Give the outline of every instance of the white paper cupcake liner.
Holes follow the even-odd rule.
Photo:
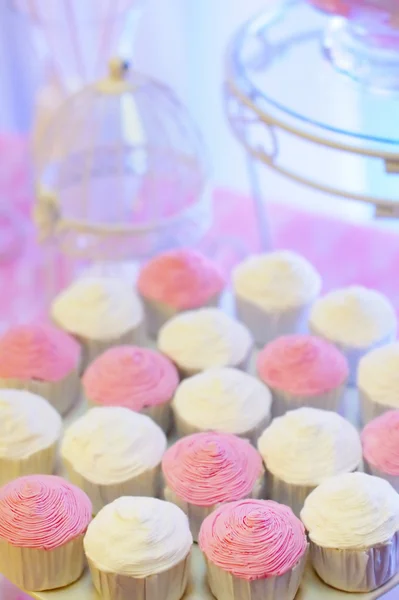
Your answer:
[[[170,488],[167,485],[164,489],[164,499],[175,504],[181,508],[188,518],[190,527],[194,542],[197,542],[200,528],[204,519],[216,509],[220,504],[220,503],[208,506],[201,506],[190,503],[180,497]],[[256,482],[250,494],[244,497],[247,498],[253,498],[262,499],[265,495],[265,480],[263,472]]]
[[[372,465],[364,458],[363,459],[364,467],[364,471],[369,474],[382,478],[389,482],[395,490],[399,493],[399,475],[395,476],[387,473],[377,468]]]
[[[224,366],[238,369],[245,372],[249,372],[251,366],[253,351],[253,347],[251,347],[244,357],[238,362],[226,365]],[[207,369],[193,369],[185,367],[183,364],[174,362],[180,374],[181,378],[185,378],[193,376],[203,372]]]
[[[22,459],[12,459],[4,457],[0,457],[0,486],[1,486],[19,477],[28,475],[39,474],[53,474],[56,469],[58,440],[47,447],[39,450]]]
[[[144,309],[147,333],[152,339],[156,339],[162,326],[170,319],[183,311],[179,310],[174,307],[167,304],[147,299],[144,296],[140,295]],[[202,307],[218,307],[220,303],[221,293],[218,293],[210,298]]]
[[[63,462],[66,470],[69,481],[84,491],[88,496],[92,503],[93,515],[97,514],[104,506],[122,496],[134,496],[157,497],[161,490],[161,469],[160,464],[152,469],[149,469],[137,476],[116,484],[107,485],[94,483],[83,476],[75,470],[67,459],[63,458]]]
[[[260,420],[258,424],[250,430],[243,432],[230,432],[239,437],[247,440],[256,447],[258,439],[269,424],[271,419],[270,415],[268,415]],[[180,417],[176,410],[174,410],[174,415],[175,427],[178,437],[182,437],[204,431],[219,431],[216,429],[209,428],[207,429],[201,429],[188,423]]]
[[[0,539],[0,572],[9,580],[20,588],[31,591],[41,591],[64,587],[79,579],[85,567],[86,563],[83,548],[83,534],[69,542],[57,548],[50,550],[17,547],[10,544],[3,539]]]
[[[0,379],[0,388],[27,390],[44,398],[62,415],[66,414],[78,400],[80,393],[80,387],[79,368],[72,371],[64,378],[55,382],[49,382],[32,379],[33,380],[5,379]]]
[[[88,562],[94,586],[103,600],[181,600],[187,586],[190,567],[190,553],[185,559],[170,569],[161,573],[155,574],[141,579],[117,574],[100,571],[88,558]]]
[[[346,387],[346,380],[342,385],[330,391],[320,395],[302,396],[295,396],[286,392],[274,388],[270,388],[273,397],[272,408],[272,414],[273,418],[284,415],[287,411],[294,410],[304,406],[316,408],[330,411],[339,412]]]
[[[290,507],[294,513],[299,519],[300,515],[300,512],[308,495],[314,490],[317,485],[297,485],[286,482],[272,474],[270,471],[266,471],[266,486],[267,498],[273,500]]]
[[[299,588],[306,563],[307,552],[303,556],[291,570],[281,576],[254,580],[250,581],[236,577],[228,572],[215,565],[205,557],[208,582],[213,595],[219,600],[293,600]]]
[[[369,394],[365,393],[360,387],[358,388],[361,420],[362,424],[365,425],[369,423],[372,420],[378,417],[386,412],[391,410],[395,410],[395,408],[391,406],[385,405],[378,402],[373,401]]]
[[[324,339],[335,345],[347,359],[349,367],[349,372],[348,385],[356,385],[358,368],[359,362],[363,356],[374,349],[394,341],[396,335],[395,331],[379,341],[367,347],[361,348],[338,343],[333,340],[330,340],[325,336],[310,322],[309,324],[309,328],[312,334]]]
[[[327,584],[337,589],[349,592],[369,592],[380,587],[389,581],[399,571],[399,533],[397,532],[391,539],[384,543],[369,548],[359,549],[341,549],[323,548],[311,542],[310,547],[310,553],[313,566],[319,577]]]
[[[257,345],[262,346],[283,335],[294,334],[300,333],[301,334],[307,333],[309,315],[312,303],[304,304],[300,306],[285,310],[280,310],[268,311],[245,299],[235,294],[235,298],[236,314],[239,320],[246,325],[251,332]]]

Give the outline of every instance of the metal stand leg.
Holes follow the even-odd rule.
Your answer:
[[[261,250],[266,251],[271,249],[271,243],[269,226],[266,207],[266,204],[262,197],[261,188],[257,167],[254,160],[250,154],[246,154],[248,176],[252,194],[253,201],[253,205],[258,227],[258,232]]]

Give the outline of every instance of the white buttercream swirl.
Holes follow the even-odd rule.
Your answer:
[[[166,571],[184,560],[190,551],[192,544],[192,539],[186,515],[174,504],[153,498],[145,497],[121,497],[103,508],[90,524],[84,539],[84,547],[87,558],[101,571],[141,578]]]
[[[357,384],[359,388],[365,392],[370,399],[374,402],[394,408],[399,408],[399,342],[395,342],[375,349],[367,354],[360,360],[357,379]]]
[[[205,308],[182,313],[169,320],[161,329],[158,338],[158,348],[177,364],[191,370],[203,370],[213,367],[235,366],[242,362],[248,355],[253,344],[252,336],[246,327],[217,308]]]
[[[317,333],[333,342],[357,348],[364,348],[382,341],[388,336],[396,334],[397,324],[397,319],[395,311],[392,305],[386,297],[377,291],[360,286],[353,286],[333,291],[316,301],[311,312],[310,319],[311,328]]]
[[[177,390],[173,402],[173,406],[178,415],[187,423],[201,430],[213,430],[225,433],[233,433],[240,434],[251,430],[269,416],[272,399],[269,389],[262,383],[254,377],[236,369],[230,368],[215,368],[196,375],[182,381]]]
[[[73,334],[96,340],[104,340],[116,338],[139,325],[143,318],[143,310],[140,300],[130,285],[123,280],[113,277],[88,276],[79,279],[59,294],[54,301],[51,308],[51,314],[54,321],[63,329]]]
[[[164,433],[149,417],[122,407],[102,407],[91,409],[76,421],[66,430],[61,447],[61,456],[70,463],[74,470],[89,480],[97,484],[114,484],[129,480],[160,464],[163,455],[166,449],[166,438]]]
[[[290,411],[283,416],[275,419],[258,440],[258,448],[268,470],[278,478],[295,485],[304,485],[315,486],[330,476],[353,471],[360,466],[362,458],[362,450],[359,434],[353,425],[339,415],[333,412],[308,407],[304,407],[296,410]]]
[[[313,266],[303,257],[291,251],[285,250],[251,256],[236,266],[232,275],[235,291],[240,297],[253,303],[266,310],[284,310],[312,302],[319,294],[321,289],[321,277]]]
[[[308,496],[301,512],[301,518],[309,534],[310,539],[316,544],[323,547],[340,549],[349,548],[368,548],[387,541],[399,530],[399,496],[390,484],[385,480],[362,473],[356,472],[328,478]]]
[[[62,420],[57,411],[43,398],[30,392],[24,390],[2,389],[0,393],[0,457],[10,459],[24,459],[39,451],[49,447],[57,441],[60,435],[62,427]]]

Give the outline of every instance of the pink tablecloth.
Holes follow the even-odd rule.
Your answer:
[[[335,219],[268,201],[267,206],[270,222],[271,239],[275,248],[288,248],[298,251],[311,260],[323,275],[325,290],[340,286],[357,283],[376,288],[387,294],[399,309],[399,278],[397,274],[399,263],[399,235],[392,231],[383,231],[371,225],[359,226]],[[0,266],[1,303],[0,308],[0,330],[9,323],[33,318],[42,309],[44,297],[43,288],[43,253],[36,243],[33,227],[28,218],[33,197],[29,166],[27,144],[23,138],[0,136],[0,200],[15,208],[19,215],[23,233],[19,241],[19,253],[12,259],[3,260]],[[215,224],[209,237],[210,241],[225,237],[237,239],[242,253],[259,250],[260,246],[254,213],[251,199],[226,189],[217,189],[214,194]],[[0,218],[0,244],[6,233],[6,225]]]

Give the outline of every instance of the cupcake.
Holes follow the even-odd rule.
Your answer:
[[[365,470],[369,473],[387,480],[399,494],[399,410],[393,410],[387,412],[368,423],[361,433],[361,437]]]
[[[186,379],[179,385],[172,404],[174,413],[177,432],[181,436],[202,431],[214,431],[233,434],[248,439],[254,444],[270,421],[271,399],[271,393],[262,383],[252,376],[233,368],[214,368]]]
[[[363,356],[359,363],[357,378],[357,383],[359,394],[362,422],[365,424],[388,410],[399,409],[399,343],[395,342],[376,349]]]
[[[65,414],[78,398],[79,388],[80,346],[72,337],[53,326],[41,323],[33,323],[11,327],[0,339],[0,388],[26,389],[47,399],[61,414]]]
[[[61,455],[70,481],[85,491],[92,503],[94,515],[104,506],[123,495],[136,496],[157,496],[160,491],[161,460],[166,448],[166,437],[162,430],[148,417],[121,407],[92,408],[76,421],[66,430],[61,447]]]
[[[81,343],[83,354],[83,369],[87,366],[93,359],[110,347],[125,344],[143,343],[145,339],[143,309],[140,301],[125,281],[112,277],[101,277],[89,276],[80,279],[73,283],[56,297],[51,308],[51,315],[53,320],[60,328],[74,336]]]
[[[133,346],[120,346],[108,350],[95,360],[87,369],[82,379],[85,396],[90,406],[122,406],[138,412],[143,412],[152,418],[165,432],[169,431],[171,424],[171,402],[179,382],[178,370],[169,359],[158,352],[150,349]]]
[[[51,475],[32,475],[21,477],[7,484],[0,489],[0,572],[13,583],[19,587],[31,591],[49,590],[66,586],[77,580],[83,572],[85,565],[83,546],[83,537],[91,518],[91,503],[84,492],[61,478]]]
[[[236,266],[232,275],[236,309],[238,317],[251,331],[257,344],[261,346],[282,335],[306,332],[309,309],[321,291],[321,280],[320,276],[313,266],[303,257],[293,252],[286,250],[251,256]]]
[[[50,474],[55,470],[57,446],[62,427],[61,417],[55,409],[44,399],[28,391],[20,390],[2,389],[0,395],[0,486],[20,476],[40,473]]]
[[[233,435],[213,432],[203,432],[182,438],[168,449],[162,460],[162,470],[166,485],[164,492],[165,499],[178,505],[188,516],[191,532],[196,542],[200,527],[203,521],[218,505],[245,498],[260,498],[264,491],[264,472],[260,455],[250,443]]]
[[[362,473],[350,473],[328,478],[309,495],[301,512],[301,518],[309,534],[311,559],[316,572],[325,583],[340,590],[348,592],[369,592],[382,586],[399,571],[399,496],[387,481]]]
[[[198,310],[185,312],[170,319],[160,330],[158,338],[158,348],[175,363],[183,376],[190,376],[213,367],[234,367],[244,370],[248,368],[253,346],[252,336],[246,327],[217,308],[204,308]]]
[[[324,338],[334,344],[344,353],[348,360],[350,371],[350,383],[355,383],[359,360],[365,354],[376,347],[392,342],[396,335],[397,325],[397,320],[394,308],[385,296],[374,290],[359,286],[353,286],[347,288],[336,290],[319,299],[314,305],[310,315],[309,325],[312,333]]]
[[[223,505],[216,510],[205,519],[200,530],[199,544],[205,558],[208,581],[213,595],[219,600],[276,600],[293,600],[299,587],[305,566],[308,546],[303,525],[293,514],[289,508],[272,501],[246,499]]]
[[[84,546],[94,586],[104,600],[129,600],[133,598],[149,600],[180,600],[186,588],[189,571],[189,562],[192,539],[186,515],[174,504],[153,498],[137,497],[121,497],[103,508],[93,520],[88,529],[84,541]]]
[[[333,412],[304,407],[287,413],[283,417],[275,418],[258,440],[258,448],[266,467],[267,491],[269,498],[291,507],[294,513],[298,516],[308,495],[327,477],[354,471],[362,466],[362,451],[360,437],[356,429],[341,416]]]
[[[142,267],[137,282],[137,289],[143,301],[146,316],[147,330],[151,336],[156,337],[161,326],[168,320],[179,312],[210,306],[217,306],[222,292],[225,286],[225,279],[215,262],[207,258],[202,254],[191,249],[179,249],[162,253],[153,258]]]
[[[320,338],[308,335],[292,335],[279,338],[270,343],[259,353],[257,361],[257,371],[259,378],[271,389],[273,396],[273,416],[282,416],[286,411],[305,406],[310,406],[321,409],[338,411],[345,388],[348,376],[348,365],[346,359],[337,348]]]

